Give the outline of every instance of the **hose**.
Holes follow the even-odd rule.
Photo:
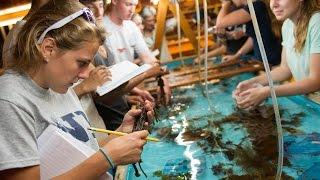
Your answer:
[[[271,94],[276,121],[278,136],[278,161],[276,179],[279,180],[281,179],[281,177],[283,166],[283,135],[281,121],[278,104],[277,100],[274,86],[267,58],[264,46],[260,32],[259,26],[257,21],[255,12],[252,0],[247,0],[247,2],[249,9],[252,21],[257,39],[264,66],[266,73],[271,93]]]
[[[198,36],[197,42],[198,50],[197,54],[197,58],[200,60],[200,54],[201,56],[200,51],[201,47],[200,45],[201,35],[201,31],[200,16],[199,1],[200,0],[195,0],[196,15],[197,29],[197,38]],[[201,76],[200,74],[201,64],[199,61],[198,65],[199,71],[199,76]],[[194,63],[195,65],[195,62]]]
[[[204,63],[205,69],[205,93],[206,97],[209,97],[208,90],[208,19],[207,4],[207,0],[203,0],[204,17],[204,24],[205,46],[205,59]]]

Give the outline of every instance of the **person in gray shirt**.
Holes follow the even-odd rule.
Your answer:
[[[42,7],[29,18],[18,35],[12,63],[7,69],[4,75],[0,76],[0,120],[0,179],[40,179],[40,160],[37,140],[49,125],[68,134],[68,138],[79,141],[97,152],[78,165],[62,174],[58,174],[51,179],[97,179],[105,174],[107,170],[115,166],[133,163],[140,160],[143,145],[146,143],[147,131],[140,131],[119,137],[110,135],[100,148],[92,133],[88,131],[90,124],[80,104],[79,100],[71,86],[80,79],[88,77],[88,67],[101,44],[104,40],[104,31],[94,24],[94,19],[91,11],[76,1],[59,0],[53,0]],[[125,115],[123,123],[116,131],[131,132],[135,116],[140,114],[141,110],[132,110]],[[154,117],[150,102],[146,102],[149,121]]]

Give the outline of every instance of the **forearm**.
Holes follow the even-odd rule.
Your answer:
[[[89,158],[74,168],[67,172],[58,176],[51,178],[57,180],[62,179],[97,179],[102,175],[107,172],[107,171],[111,166],[107,161],[100,151],[98,151],[93,155]],[[22,179],[20,180],[27,179],[40,179],[40,166],[38,165],[36,166],[28,167],[12,169],[1,171],[0,172],[0,177],[3,179],[15,179],[17,180]]]
[[[103,139],[98,142],[100,148],[101,147],[102,147],[106,145],[107,143],[115,138],[120,137],[115,135],[110,134],[105,138]],[[121,131],[117,129],[116,131],[120,131],[121,133]]]
[[[238,57],[236,58],[240,58],[241,56],[246,54],[250,52],[251,50],[252,52],[253,46],[253,39],[250,37],[248,37],[248,38],[241,48],[239,49],[235,55]]]
[[[149,53],[145,53],[139,54],[139,59],[141,59],[144,63],[153,65],[159,61],[151,54],[151,52]]]
[[[286,80],[288,80],[291,76],[291,72],[286,67],[280,66],[278,67],[277,67],[271,71],[271,76],[273,81],[276,82],[280,82]],[[261,75],[251,79],[252,81],[252,82],[261,84],[265,86],[266,85],[268,85],[268,80],[266,74],[267,73],[265,73]]]
[[[212,50],[213,51],[208,52],[208,58],[215,57],[226,53],[226,46],[224,45],[222,45],[218,47],[217,48]],[[199,57],[202,59],[206,58],[205,57],[205,54],[204,54]]]
[[[229,14],[229,10],[230,12],[228,5],[225,4],[227,3],[222,2],[222,7],[219,12],[217,16],[216,25],[217,28],[226,28],[222,26],[223,22],[223,18],[228,14]]]
[[[79,99],[84,95],[88,93],[88,91],[84,85],[82,84],[84,83],[81,83],[79,84],[74,87],[73,88],[75,92]]]
[[[305,94],[318,91],[320,90],[320,81],[317,79],[307,78],[305,79],[297,82],[293,82],[280,85],[275,87],[276,95],[279,96],[288,96],[292,95]]]
[[[58,179],[56,180],[63,179],[97,179],[107,172],[108,169],[112,167],[110,165],[107,161],[103,155],[99,150],[98,152],[97,152],[93,155],[82,163],[76,167],[69,171],[59,176],[52,178],[53,179]]]

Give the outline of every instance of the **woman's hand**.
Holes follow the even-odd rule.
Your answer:
[[[201,57],[197,57],[194,59],[194,63],[197,64],[201,63],[203,60],[203,58]]]
[[[96,90],[98,86],[100,86],[106,82],[111,80],[111,72],[104,66],[98,66],[90,72],[89,77],[85,79],[81,82],[85,88],[87,92],[91,92]]]
[[[125,96],[125,97],[127,101],[130,105],[136,105],[143,104],[144,102],[143,98],[140,96],[132,95],[129,95]]]
[[[234,92],[235,97],[236,96],[240,96],[240,92],[241,93],[249,89],[254,87],[255,81],[254,83],[254,79],[248,79],[250,80],[245,80],[239,83],[236,88]]]
[[[244,109],[251,107],[257,106],[260,104],[269,96],[270,92],[269,87],[267,86],[263,87],[258,87],[250,88],[245,91],[241,92],[239,95],[240,98],[238,98],[237,103],[238,107]]]
[[[143,147],[146,143],[146,139],[148,135],[148,131],[144,130],[143,131],[139,131],[128,134],[124,136],[118,137],[113,139],[104,146],[102,148],[106,149],[107,154],[112,160],[115,165],[125,165],[137,162],[141,159],[141,155],[143,148]]]
[[[232,55],[227,55],[222,58],[222,62],[235,61],[239,59],[238,55],[236,54]]]
[[[214,27],[214,32],[217,36],[222,37],[226,34],[226,32],[225,28],[220,28]]]
[[[151,104],[152,102],[154,107],[155,105],[155,101],[151,94],[147,91],[146,90],[142,90],[138,88],[134,88],[132,91],[132,93],[136,94],[137,95],[141,96],[141,97],[144,101],[147,100],[151,102]]]
[[[226,31],[226,35],[228,39],[231,39],[238,40],[243,37],[245,36],[245,34],[243,30],[233,30],[235,31],[227,32]]]
[[[139,109],[135,109],[127,112],[124,117],[122,123],[118,129],[116,130],[123,132],[128,133],[132,132],[135,120],[136,120],[135,118],[141,114],[141,110]],[[151,102],[146,100],[144,103],[145,109],[146,107],[148,121],[147,121],[145,125],[147,126],[152,123],[154,116],[153,106]]]

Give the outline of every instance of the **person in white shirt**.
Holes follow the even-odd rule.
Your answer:
[[[107,37],[105,42],[107,46],[111,51],[114,56],[116,63],[123,61],[134,61],[134,52],[136,52],[141,60],[145,63],[153,64],[158,62],[156,58],[152,55],[144,40],[141,32],[134,22],[130,21],[132,17],[135,12],[135,9],[138,3],[138,0],[112,0],[107,12],[106,16],[104,16],[103,21],[104,26],[109,34]]]
[[[138,53],[138,58],[144,63],[153,64],[155,65],[159,63],[157,59],[154,57],[144,41],[142,33],[133,21],[131,21],[132,17],[135,12],[135,9],[138,3],[138,0],[112,0],[108,7],[106,9],[106,15],[103,19],[103,23],[106,30],[109,35],[106,38],[105,44],[112,54],[116,63],[124,61],[134,61],[134,53]],[[168,103],[170,102],[171,94],[171,90],[168,83],[167,79],[163,78],[165,86],[164,90],[165,92],[165,102]],[[133,90],[136,91],[137,87]]]

